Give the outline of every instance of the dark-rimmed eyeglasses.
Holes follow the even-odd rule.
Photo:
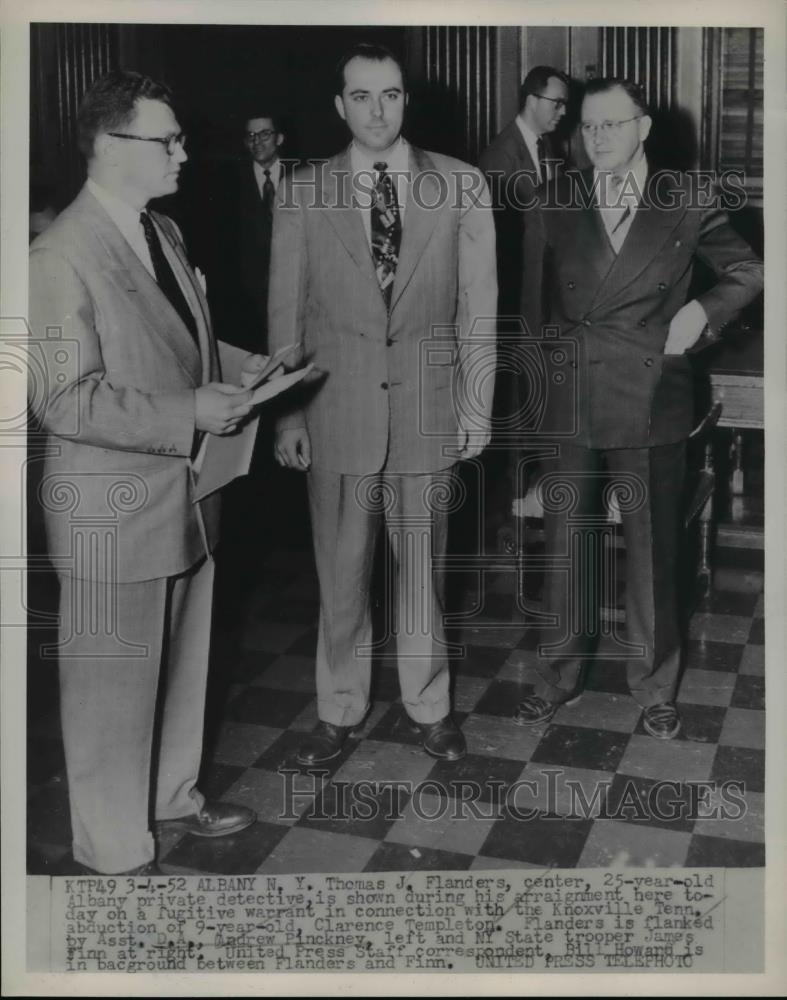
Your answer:
[[[249,131],[245,132],[244,137],[247,142],[261,141],[266,142],[278,133],[273,129],[265,129],[257,131]]]
[[[628,119],[616,121],[604,121],[599,124],[584,122],[580,123],[580,129],[583,135],[588,136],[594,136],[598,130],[602,136],[616,135],[620,133],[622,126],[630,122],[638,120],[644,116],[639,115]]]
[[[535,94],[531,95],[539,99],[543,99],[549,101],[555,105],[557,110],[561,109],[565,109],[567,106],[567,101],[564,99],[558,99],[552,98],[546,95],[540,94]]]
[[[123,139],[158,143],[164,147],[168,155],[173,155],[178,147],[185,149],[187,138],[184,132],[164,137],[148,137],[125,133],[109,132],[110,136]]]

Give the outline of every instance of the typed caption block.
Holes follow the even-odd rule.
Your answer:
[[[28,971],[152,973],[387,972],[643,971],[678,972],[760,971],[761,967],[762,873],[716,869],[524,871],[340,875],[156,877],[141,880],[123,877],[30,878],[29,883],[28,932]]]

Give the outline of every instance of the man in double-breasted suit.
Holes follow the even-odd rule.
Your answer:
[[[452,468],[458,458],[474,458],[487,443],[494,380],[496,288],[493,221],[485,182],[479,171],[459,161],[410,146],[400,135],[406,95],[401,66],[388,49],[360,44],[341,61],[334,104],[353,135],[352,146],[317,169],[296,171],[275,211],[269,308],[270,349],[295,341],[326,377],[302,409],[281,418],[275,451],[282,466],[306,469],[321,601],[316,677],[320,724],[298,752],[301,762],[314,763],[336,757],[352,728],[360,724],[368,711],[372,641],[369,594],[375,541],[384,518],[395,562],[392,574],[397,580],[397,654],[402,701],[429,754],[453,761],[465,753],[464,738],[450,717],[448,664],[444,642],[441,588],[430,567],[445,552],[447,516],[454,502]]]
[[[592,652],[598,612],[598,578],[588,530],[613,486],[621,514],[626,546],[626,608],[627,676],[630,690],[643,709],[643,728],[655,738],[670,739],[679,731],[680,721],[675,704],[680,654],[676,580],[686,442],[693,424],[693,378],[688,352],[709,342],[762,289],[762,264],[730,226],[725,213],[685,174],[650,172],[643,145],[652,123],[639,88],[625,81],[601,79],[589,82],[582,105],[581,130],[593,169],[570,173],[549,187],[526,224],[526,254],[545,258],[549,269],[547,319],[557,337],[543,336],[545,370],[548,374],[541,429],[556,451],[541,485],[549,557],[555,561],[545,587],[546,611],[555,618],[539,649],[539,685],[517,708],[516,721],[527,726],[549,721],[559,704],[579,694],[583,662]],[[686,303],[694,258],[708,263],[719,279],[711,290]],[[522,307],[525,316],[535,299],[525,272]],[[529,316],[530,329],[538,330],[540,317]]]
[[[205,434],[223,435],[234,429],[250,410],[249,393],[222,381],[203,288],[189,265],[177,227],[164,215],[147,211],[147,201],[176,191],[185,144],[166,88],[139,74],[120,70],[95,81],[78,111],[79,143],[89,165],[86,187],[31,246],[29,319],[44,365],[31,369],[32,399],[50,436],[41,493],[50,557],[60,577],[59,656],[62,724],[69,789],[74,858],[77,864],[102,873],[155,871],[151,818],[166,827],[211,837],[237,832],[254,822],[254,813],[245,807],[206,801],[196,786],[201,757],[217,520],[217,498],[194,504],[191,459]],[[239,376],[248,354],[227,347],[225,374]]]

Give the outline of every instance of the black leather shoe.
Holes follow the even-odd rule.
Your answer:
[[[338,726],[321,720],[300,746],[296,755],[297,762],[302,765],[310,766],[334,759],[339,755],[346,740],[352,730],[357,727]]]
[[[182,830],[201,837],[220,837],[237,833],[252,825],[257,819],[256,813],[247,807],[223,802],[206,802],[199,813],[167,820],[159,821],[159,826],[168,829]]]
[[[466,756],[466,744],[464,736],[455,723],[449,715],[434,723],[413,723],[414,727],[421,736],[423,749],[433,757],[449,761],[456,761]]]
[[[677,708],[674,703],[664,703],[646,707],[643,714],[643,726],[647,733],[656,739],[667,740],[674,738],[680,730],[681,723]]]

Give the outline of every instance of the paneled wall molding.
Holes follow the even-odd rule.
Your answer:
[[[420,49],[423,61],[420,68],[426,83],[443,92],[455,122],[456,139],[462,144],[456,153],[476,163],[479,154],[496,132],[495,108],[498,97],[498,80],[496,28],[492,26],[427,26],[416,30],[421,33]]]
[[[602,75],[625,78],[638,82],[643,88],[650,107],[663,110],[671,108],[675,100],[677,76],[678,28],[670,27],[603,27],[599,29],[602,60]]]
[[[78,107],[84,93],[95,79],[118,65],[118,26],[101,24],[57,23],[31,25],[31,108],[33,115],[31,134],[31,177],[56,189],[60,201],[70,200],[84,178],[84,164],[76,144],[76,119]]]

